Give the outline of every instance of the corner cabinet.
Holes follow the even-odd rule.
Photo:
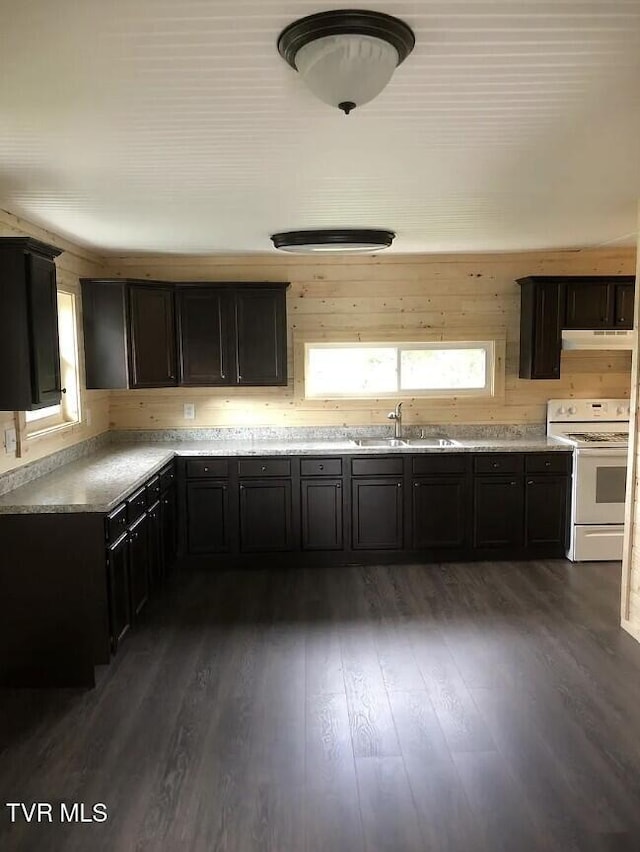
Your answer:
[[[562,329],[633,329],[634,305],[634,276],[568,276],[564,277],[532,276],[518,280],[521,290],[520,346],[520,378],[531,379],[560,379],[561,337]]]
[[[29,238],[0,238],[0,302],[2,309],[0,316],[0,357],[6,368],[0,379],[0,410],[30,411],[58,404],[61,398],[60,365],[58,329],[56,274],[54,259],[61,253],[58,249]]]
[[[180,283],[127,280],[82,279],[87,387],[105,389],[186,386],[274,386],[287,384],[286,283]]]

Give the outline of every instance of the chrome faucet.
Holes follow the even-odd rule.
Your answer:
[[[395,407],[394,411],[388,413],[387,418],[394,421],[394,438],[399,440],[402,436],[402,413],[401,411],[403,403],[402,402],[398,402]]]

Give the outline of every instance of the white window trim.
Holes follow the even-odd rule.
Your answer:
[[[80,383],[79,319],[78,312],[78,295],[74,290],[59,286],[56,292],[72,296],[73,313],[76,384],[76,401],[77,417],[69,418],[65,411],[64,396],[60,404],[60,411],[39,419],[28,420],[26,411],[24,422],[25,436],[27,440],[35,439],[79,427],[82,421],[82,399]]]
[[[356,341],[323,340],[319,341],[304,340],[304,397],[309,400],[320,399],[374,399],[397,398],[400,394],[406,397],[424,398],[459,399],[485,401],[498,395],[498,389],[500,385],[500,371],[504,363],[504,341],[494,340],[453,340],[403,341],[397,340],[375,341],[364,340]],[[375,348],[396,348],[399,362],[403,349],[472,349],[483,348],[487,351],[485,384],[485,388],[455,389],[405,389],[399,388],[391,391],[358,393],[354,392],[343,393],[335,392],[308,393],[307,380],[309,365],[309,349],[314,348]]]

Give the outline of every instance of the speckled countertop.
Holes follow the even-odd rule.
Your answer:
[[[455,446],[432,448],[409,446],[386,448],[359,447],[346,440],[315,440],[297,441],[271,440],[197,441],[113,443],[0,496],[0,514],[58,513],[73,512],[108,512],[175,456],[266,456],[289,455],[365,455],[388,453],[514,452],[569,451],[569,446],[544,437],[532,438],[489,438],[457,441]]]

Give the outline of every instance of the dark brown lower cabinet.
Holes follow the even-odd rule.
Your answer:
[[[473,546],[477,548],[522,548],[523,536],[523,481],[521,475],[490,475],[488,476],[476,476],[474,483]]]
[[[435,476],[414,478],[412,485],[412,546],[414,550],[424,550],[444,548],[463,548],[467,543],[467,529],[468,479],[463,476]]]
[[[525,484],[525,523],[524,527],[525,539],[524,545],[528,547],[564,546],[566,539],[567,505],[567,476],[560,476],[545,475],[528,477]]]
[[[247,552],[289,551],[294,548],[293,523],[292,483],[289,478],[264,480],[244,480],[239,485],[240,502],[240,551]]]
[[[149,594],[148,559],[149,550],[148,545],[148,517],[146,514],[131,527],[129,534],[129,571],[131,604],[132,616],[134,620],[138,617],[148,600]]]
[[[148,510],[147,527],[148,567],[149,590],[150,594],[161,585],[163,574],[162,534],[160,518],[160,502],[156,501]]]
[[[177,494],[175,483],[162,493],[160,501],[160,519],[162,539],[162,553],[163,575],[165,576],[169,573],[177,558],[178,540],[178,517]]]
[[[341,480],[316,478],[317,479],[302,479],[300,485],[301,507],[302,550],[343,550],[343,489]]]
[[[186,522],[188,551],[193,554],[224,553],[230,551],[231,537],[231,522],[229,492],[229,487],[227,481],[216,481],[204,480],[188,482],[186,488]]]
[[[352,546],[354,550],[397,550],[403,548],[403,484],[401,478],[391,477],[352,479]]]
[[[129,548],[128,533],[108,548],[107,555],[108,596],[110,636],[112,650],[115,654],[120,642],[131,626],[132,617],[129,574]]]

